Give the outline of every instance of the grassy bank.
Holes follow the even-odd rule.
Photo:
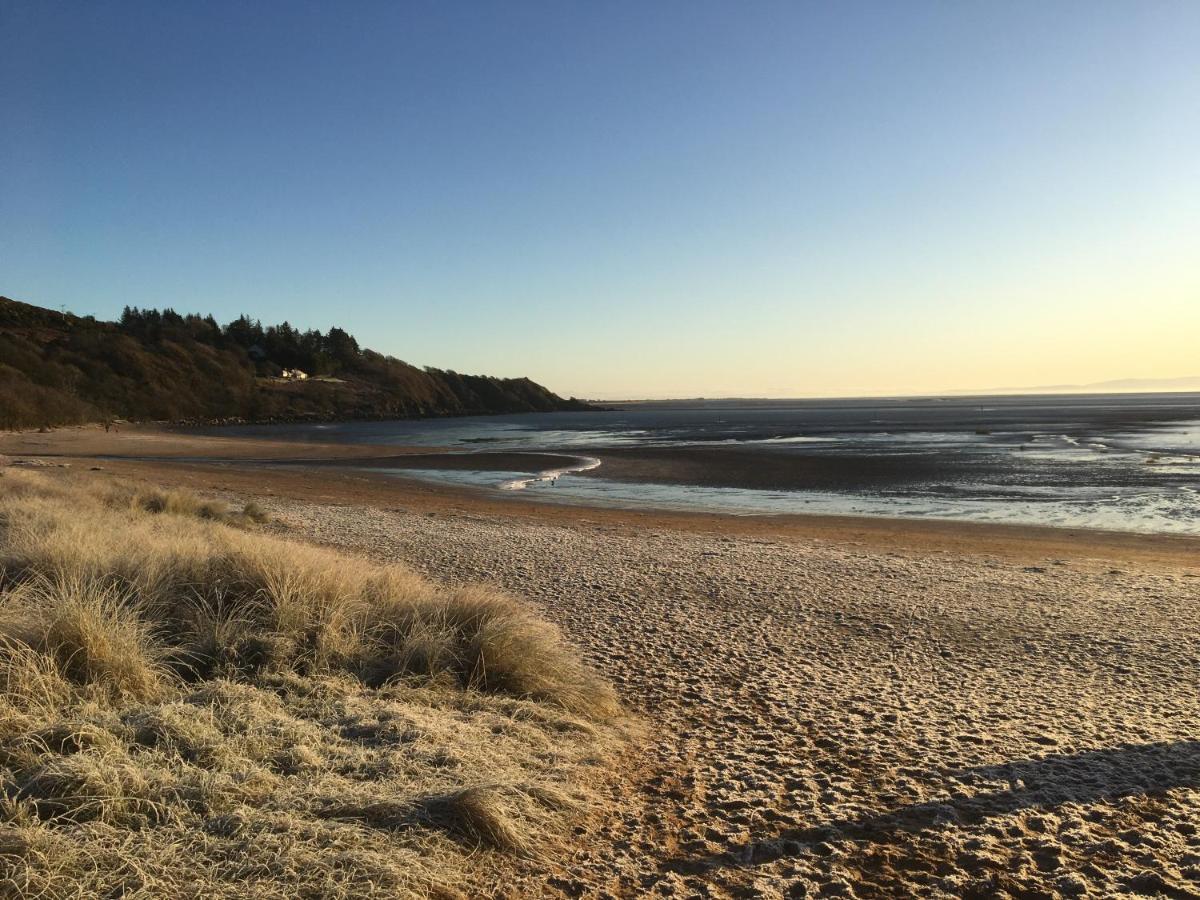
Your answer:
[[[8,471],[0,479],[0,836],[0,893],[60,897],[148,893],[175,896],[416,896],[487,891],[503,866],[555,854],[569,828],[588,812],[591,787],[602,778],[619,711],[612,691],[523,603],[485,587],[446,590],[398,566],[383,567],[263,533],[257,508],[233,509],[180,493],[138,492],[95,476]]]

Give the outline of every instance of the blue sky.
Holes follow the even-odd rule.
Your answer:
[[[893,393],[1200,374],[1200,3],[877,3],[64,3],[0,1],[0,294],[111,318],[127,303],[351,330],[367,345],[420,364],[534,378],[561,392],[596,397]]]

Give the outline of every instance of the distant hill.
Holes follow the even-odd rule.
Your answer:
[[[1092,392],[1115,391],[1153,392],[1164,391],[1200,391],[1200,376],[1161,379],[1145,378],[1133,378],[1096,382],[1076,387],[1076,389]]]
[[[950,391],[951,394],[974,394],[987,395],[1010,394],[1056,394],[1079,393],[1145,393],[1168,392],[1200,392],[1200,376],[1172,378],[1127,378],[1081,384],[1065,384]]]
[[[0,297],[0,428],[39,427],[116,418],[181,422],[373,419],[588,409],[583,401],[565,400],[527,378],[496,378],[414,366],[367,349],[340,328],[301,332],[287,324],[266,327],[244,316],[222,327],[211,316],[181,315],[173,311],[126,309],[119,322],[105,322],[63,313]]]

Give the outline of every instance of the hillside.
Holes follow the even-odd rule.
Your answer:
[[[0,297],[0,428],[37,427],[119,418],[135,420],[212,421],[231,419],[274,421],[395,418],[586,409],[582,402],[562,398],[526,378],[495,378],[414,366],[364,348],[342,329],[300,332],[287,324],[266,327],[244,316],[222,327],[210,316],[180,315],[172,311],[126,309],[119,322],[104,322],[54,311]],[[284,370],[303,370],[307,379],[283,378]]]

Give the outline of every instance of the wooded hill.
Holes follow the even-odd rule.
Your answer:
[[[244,316],[222,327],[212,317],[127,308],[118,323],[49,310],[0,296],[0,428],[39,427],[111,419],[213,422],[222,420],[281,421],[394,418],[587,409],[583,401],[565,400],[527,378],[496,378],[414,366],[364,348],[342,329],[299,331],[287,324],[266,327]],[[284,371],[299,369],[309,377],[283,378]]]

